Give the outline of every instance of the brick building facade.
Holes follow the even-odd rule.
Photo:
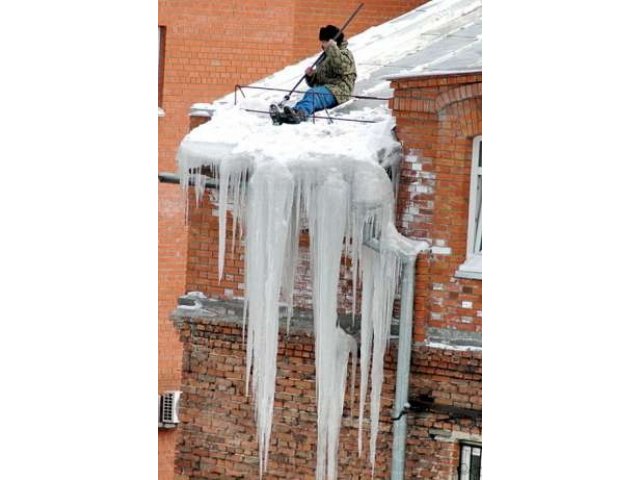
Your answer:
[[[394,98],[391,103],[397,124],[397,136],[403,143],[405,156],[401,167],[400,188],[398,197],[397,224],[399,231],[410,238],[426,239],[433,245],[431,259],[420,258],[417,267],[414,336],[416,341],[443,337],[468,343],[481,332],[482,308],[482,281],[458,271],[467,259],[470,188],[474,139],[482,136],[482,72],[468,73],[433,75],[393,80]]]
[[[250,83],[318,50],[316,34],[319,27],[328,23],[338,24],[348,17],[356,5],[333,0],[305,2],[299,0],[215,2],[159,0],[158,16],[160,55],[158,137],[158,171],[175,171],[175,155],[179,142],[189,130],[188,112],[191,104],[212,100],[233,90],[234,85]],[[188,276],[193,274],[193,268],[187,268],[188,240],[181,193],[175,186],[160,183],[158,187],[158,346],[159,353],[158,378],[158,392],[181,389],[183,351],[178,332],[169,318],[178,297],[190,289]],[[370,0],[349,27],[348,35],[353,35],[397,16],[425,2],[418,0],[399,2],[388,0]],[[175,448],[177,433],[176,429],[158,431],[159,478],[163,480],[174,478]],[[213,295],[224,294],[224,289],[211,291]]]
[[[212,301],[205,314],[186,311],[174,314],[185,348],[180,430],[176,466],[177,479],[258,479],[258,458],[255,419],[251,398],[245,395],[245,354],[242,340],[242,303],[235,301]],[[458,407],[457,411],[409,413],[405,478],[454,479],[459,463],[460,439],[480,441],[481,418],[469,414],[481,410],[481,354],[477,351],[457,351],[414,344],[410,390],[415,395],[429,395],[439,404]],[[315,479],[316,423],[314,342],[310,317],[300,312],[295,318],[288,336],[281,332],[275,400],[267,479]],[[348,390],[341,430],[339,460],[339,478],[371,479],[367,448],[359,458],[357,450],[358,424],[357,400],[359,393],[356,386],[355,403],[351,404]],[[392,409],[397,349],[393,341],[385,358],[385,375],[381,401],[380,432],[378,436],[375,479],[390,479],[392,440]]]
[[[417,256],[414,308],[414,339],[409,392],[415,403],[425,398],[433,404],[423,411],[409,412],[405,478],[457,480],[464,447],[477,454],[481,445],[482,373],[481,333],[482,289],[481,273],[464,272],[460,267],[468,261],[469,209],[474,148],[482,133],[482,72],[468,72],[393,79],[394,97],[390,104],[397,122],[397,135],[403,146],[397,210],[397,227],[405,236],[431,242],[432,253]],[[244,287],[244,262],[242,245],[226,251],[224,280],[217,282],[218,219],[215,208],[206,198],[201,205],[190,209],[187,257],[187,290],[201,291],[210,299],[204,311],[177,310],[173,317],[184,347],[182,421],[179,434],[176,470],[179,479],[197,478],[256,479],[258,474],[257,441],[251,399],[244,394],[245,358],[242,336],[242,299]],[[296,280],[295,313],[290,336],[281,331],[273,431],[271,440],[268,478],[314,479],[316,432],[313,337],[309,308],[311,302],[308,238],[303,238]],[[392,434],[391,410],[393,401],[397,345],[393,339],[386,357],[375,478],[386,479],[390,476]],[[340,478],[366,479],[371,477],[366,453],[357,457],[357,413],[347,402],[341,431],[339,461]],[[347,314],[351,306],[351,288],[348,261],[343,267],[339,301],[340,312]],[[230,228],[226,240],[232,244]]]

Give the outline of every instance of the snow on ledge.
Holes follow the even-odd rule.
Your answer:
[[[453,345],[448,343],[436,342],[432,342],[426,341],[428,342],[423,343],[428,347],[437,349],[459,351],[482,352],[482,347],[475,346],[471,346]]]
[[[482,280],[482,253],[470,256],[464,263],[459,266],[457,271],[455,272],[455,276],[461,278],[478,279]]]
[[[425,71],[417,73],[406,73],[391,75],[385,77],[386,80],[396,80],[415,79],[431,77],[450,76],[482,73],[482,69],[473,68],[471,69],[445,70],[443,71],[438,70],[434,71]]]
[[[273,126],[269,116],[245,111],[250,106],[257,106],[245,103],[236,106],[225,104],[216,104],[211,120],[191,131],[181,142],[178,153],[178,161],[181,169],[215,165],[225,161],[245,162],[249,159],[252,168],[260,163],[276,160],[297,171],[305,170],[305,164],[314,165],[320,163],[323,169],[331,166],[331,159],[337,159],[337,164],[345,168],[345,164],[356,166],[364,163],[387,166],[399,160],[400,145],[393,135],[394,120],[390,115],[376,112],[377,123],[336,122],[329,124],[324,120],[293,125]]]

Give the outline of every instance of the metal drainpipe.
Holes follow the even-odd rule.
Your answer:
[[[413,306],[416,256],[403,258],[403,267],[401,301],[401,309],[396,378],[395,401],[393,413],[394,420],[393,435],[393,450],[391,480],[403,480],[405,461],[407,419],[405,414],[405,407],[408,401],[412,342]]]
[[[180,178],[177,174],[166,172],[162,172],[158,174],[158,178],[161,183],[180,184]],[[211,179],[206,181],[205,188],[216,189],[219,187],[217,179]],[[195,181],[191,178],[189,178],[189,185],[195,185]]]
[[[393,413],[394,424],[393,433],[393,446],[391,480],[404,480],[404,474],[406,443],[406,408],[408,402],[412,341],[413,311],[416,255],[409,256],[398,253],[403,264],[401,299],[400,327],[399,332],[395,398]],[[369,247],[379,252],[381,247],[376,239],[370,238],[363,242]],[[430,250],[420,252],[425,253]]]

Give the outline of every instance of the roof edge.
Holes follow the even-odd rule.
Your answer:
[[[482,73],[482,68],[477,69],[457,70],[430,71],[418,73],[408,73],[385,76],[384,79],[392,81],[397,80],[414,79],[418,79],[428,77],[453,76],[473,74],[478,73]]]

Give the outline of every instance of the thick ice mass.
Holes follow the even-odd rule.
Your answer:
[[[369,452],[372,469],[374,465],[384,358],[401,257],[416,255],[426,245],[402,237],[394,228],[394,192],[388,173],[380,164],[383,159],[388,165],[397,162],[400,150],[388,121],[370,128],[376,136],[370,137],[354,128],[324,132],[321,126],[303,125],[297,133],[304,136],[304,128],[321,136],[312,149],[299,143],[293,148],[283,143],[286,137],[278,134],[285,129],[277,129],[269,135],[261,133],[271,125],[263,125],[253,132],[264,137],[256,145],[247,138],[262,119],[230,108],[230,115],[244,119],[244,125],[217,145],[218,155],[207,162],[194,163],[192,154],[200,147],[200,139],[215,138],[222,125],[214,119],[193,132],[182,144],[181,167],[185,180],[189,172],[208,165],[218,182],[219,236],[219,266],[224,257],[227,222],[225,211],[231,209],[234,220],[234,239],[242,234],[235,231],[244,223],[246,275],[246,381],[254,399],[260,456],[260,474],[267,470],[277,366],[279,305],[284,302],[291,313],[293,306],[293,284],[302,222],[308,226],[310,240],[315,341],[318,431],[316,479],[337,479],[337,458],[349,356],[357,354],[357,342],[337,325],[337,295],[341,258],[345,253],[352,258],[354,291],[360,277],[362,284],[362,338],[360,347],[361,381],[359,448],[362,452],[362,420],[367,393],[370,397],[370,425]],[[344,143],[336,144],[335,135],[349,138]]]
[[[205,169],[213,175],[219,186],[215,193],[219,220],[218,278],[223,277],[225,249],[245,240],[245,313],[247,388],[254,398],[261,476],[267,469],[277,366],[279,305],[285,303],[291,316],[294,300],[294,282],[301,229],[308,228],[310,241],[315,341],[318,436],[316,480],[337,479],[337,456],[349,357],[358,351],[356,340],[337,326],[337,294],[341,257],[351,257],[354,310],[361,312],[359,425],[358,450],[363,453],[363,419],[368,395],[370,404],[369,459],[374,470],[384,359],[397,283],[402,269],[402,261],[426,249],[428,245],[405,238],[394,227],[394,187],[388,172],[397,172],[402,149],[394,134],[394,120],[385,100],[354,99],[330,111],[335,119],[366,120],[375,123],[318,120],[297,125],[272,126],[268,115],[247,110],[263,110],[282,99],[283,92],[244,89],[235,106],[233,93],[213,103],[213,118],[188,134],[179,147],[178,162],[184,190],[191,178],[198,201],[205,194]],[[468,71],[481,69],[481,0],[434,0],[400,17],[348,39],[359,69],[355,95],[391,96],[388,75],[421,74],[443,70]],[[315,56],[288,67],[253,85],[288,89],[294,84]],[[233,230],[231,246],[224,243],[228,227]],[[226,211],[232,211],[233,224],[227,225]],[[359,284],[362,299],[355,297]]]

